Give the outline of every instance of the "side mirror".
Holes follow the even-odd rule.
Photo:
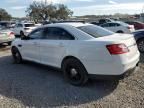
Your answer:
[[[21,40],[29,40],[30,38],[30,37],[23,34],[21,36]]]

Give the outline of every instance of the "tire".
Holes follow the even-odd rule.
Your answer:
[[[115,32],[117,33],[124,33],[124,32],[120,30],[120,31]]]
[[[12,50],[11,50],[14,62],[14,63],[19,64],[23,63],[22,62],[22,57],[20,53],[16,47],[13,47]]]
[[[11,42],[6,43],[10,46],[12,42]]]
[[[20,36],[23,36],[24,34],[24,32],[22,31],[20,31]]]
[[[64,76],[65,79],[71,84],[77,86],[84,85],[88,80],[88,75],[86,70],[82,63],[78,60],[74,58],[69,58],[71,59],[67,59],[63,62],[62,67],[63,72]]]
[[[138,48],[141,53],[144,53],[144,38],[142,38],[138,40],[137,43]]]

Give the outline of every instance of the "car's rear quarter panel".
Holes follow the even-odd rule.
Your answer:
[[[108,70],[110,71],[115,70],[114,68],[116,67],[113,67],[113,69],[109,69],[116,64],[114,64],[114,59],[110,54],[106,48],[106,44],[109,44],[104,42],[98,41],[93,41],[88,40],[86,41],[84,40],[80,41],[76,41],[73,43],[69,44],[69,48],[67,52],[68,52],[67,55],[71,55],[77,58],[82,62],[86,69],[89,75],[90,74],[110,74],[113,72],[108,72]]]

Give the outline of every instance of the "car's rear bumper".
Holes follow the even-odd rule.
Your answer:
[[[137,67],[138,69],[139,63],[136,63],[138,64],[134,67],[130,69],[129,69],[122,74],[118,75],[99,75],[93,74],[89,74],[89,78],[93,79],[104,80],[118,80],[123,79],[129,76],[135,71],[136,71]]]
[[[14,39],[14,37],[12,38],[0,39],[0,43],[2,44],[3,43],[12,42]]]
[[[139,61],[140,55],[138,51],[136,54],[128,58],[127,57],[125,54],[124,57],[112,56],[112,59],[108,61],[106,60],[108,59],[103,58],[103,62],[102,60],[100,61],[99,59],[99,61],[93,60],[89,61],[91,60],[81,60],[88,73],[89,74],[104,75],[111,75],[109,76],[113,75],[115,76],[120,75],[124,73],[128,70],[133,69],[135,66],[136,68],[136,66]]]

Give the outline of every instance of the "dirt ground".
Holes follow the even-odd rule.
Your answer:
[[[70,107],[71,108],[144,108],[144,55],[141,55],[141,59],[139,68],[129,77],[119,81],[101,81],[93,80],[91,81],[83,87],[75,87],[67,83],[63,78],[62,73],[57,70],[50,68],[52,67],[43,66],[38,64],[27,62],[23,64],[15,64],[13,63],[9,47],[2,47],[0,50],[0,108],[49,108],[53,107],[62,108]]]

